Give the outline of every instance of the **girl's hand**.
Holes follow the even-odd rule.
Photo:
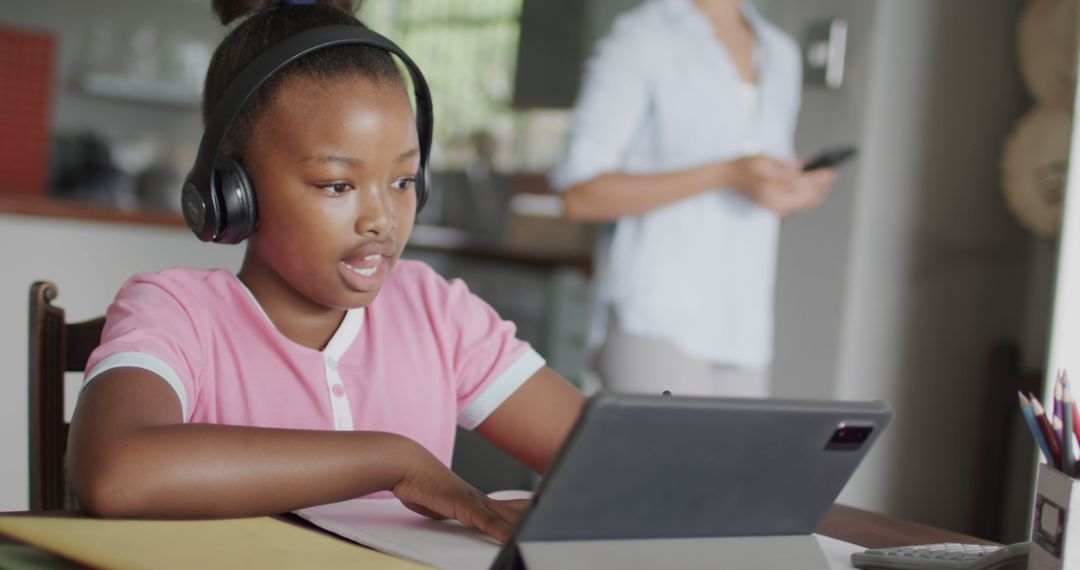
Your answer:
[[[527,499],[509,500],[496,500],[488,497],[464,481],[423,448],[417,445],[418,450],[412,466],[391,491],[406,507],[422,515],[437,519],[452,518],[469,527],[477,529],[501,542],[505,542],[509,538],[510,532],[528,503]]]

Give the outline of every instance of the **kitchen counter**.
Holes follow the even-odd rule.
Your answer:
[[[458,228],[429,225],[416,225],[409,242],[410,248],[451,253],[484,260],[497,261],[543,268],[564,267],[575,268],[589,275],[591,267],[591,242],[586,239],[569,243],[564,240],[547,240],[534,230],[531,238],[520,232],[511,231],[507,239],[480,238]],[[103,205],[32,196],[0,195],[0,213],[97,222],[184,228],[186,224],[179,214],[164,212],[123,210]],[[552,231],[559,230],[555,224],[576,225],[559,220],[544,220],[540,223],[552,224]],[[526,220],[516,219],[521,226],[532,222]]]

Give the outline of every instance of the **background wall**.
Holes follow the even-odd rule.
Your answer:
[[[1027,104],[1016,69],[1014,36],[1021,1],[1011,0],[936,2],[932,0],[817,0],[807,1],[779,0],[769,6],[781,26],[800,39],[807,24],[837,15],[850,23],[847,84],[837,91],[806,88],[796,148],[806,153],[830,144],[852,142],[860,147],[860,158],[842,172],[833,194],[821,209],[786,221],[783,225],[777,296],[778,331],[775,376],[780,394],[851,399],[886,399],[895,408],[896,419],[840,498],[845,502],[969,533],[974,528],[980,411],[969,403],[983,401],[986,353],[993,341],[1005,338],[1023,343],[1029,360],[1040,364],[1045,357],[1049,289],[1047,248],[1023,231],[1005,211],[998,166],[1005,136]],[[1028,277],[1034,269],[1044,278]]]
[[[867,148],[856,209],[849,295],[846,299],[838,397],[887,397],[895,406],[898,418],[875,463],[850,490],[851,495],[899,515],[959,530],[972,530],[977,472],[976,443],[980,440],[979,407],[959,403],[983,401],[986,351],[999,338],[1021,339],[1025,329],[1025,291],[1031,239],[1005,212],[998,167],[1005,136],[1026,104],[1013,57],[1019,1],[1001,0],[988,2],[944,3],[930,1],[880,2],[877,18],[879,32],[864,140]],[[996,64],[974,65],[979,60]]]

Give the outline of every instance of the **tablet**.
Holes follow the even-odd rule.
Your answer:
[[[534,495],[533,502],[515,529],[511,542],[662,538],[731,537],[796,535],[813,533],[861,461],[891,419],[892,413],[887,403],[631,395],[600,392],[590,398],[566,442]]]

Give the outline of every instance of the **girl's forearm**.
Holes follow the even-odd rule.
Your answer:
[[[436,460],[418,444],[400,435],[378,432],[330,432],[193,424],[142,427],[100,449],[92,458],[75,453],[70,458],[78,498],[89,512],[102,516],[188,518],[257,516],[283,512],[317,504],[335,502],[394,487],[415,461]]]

